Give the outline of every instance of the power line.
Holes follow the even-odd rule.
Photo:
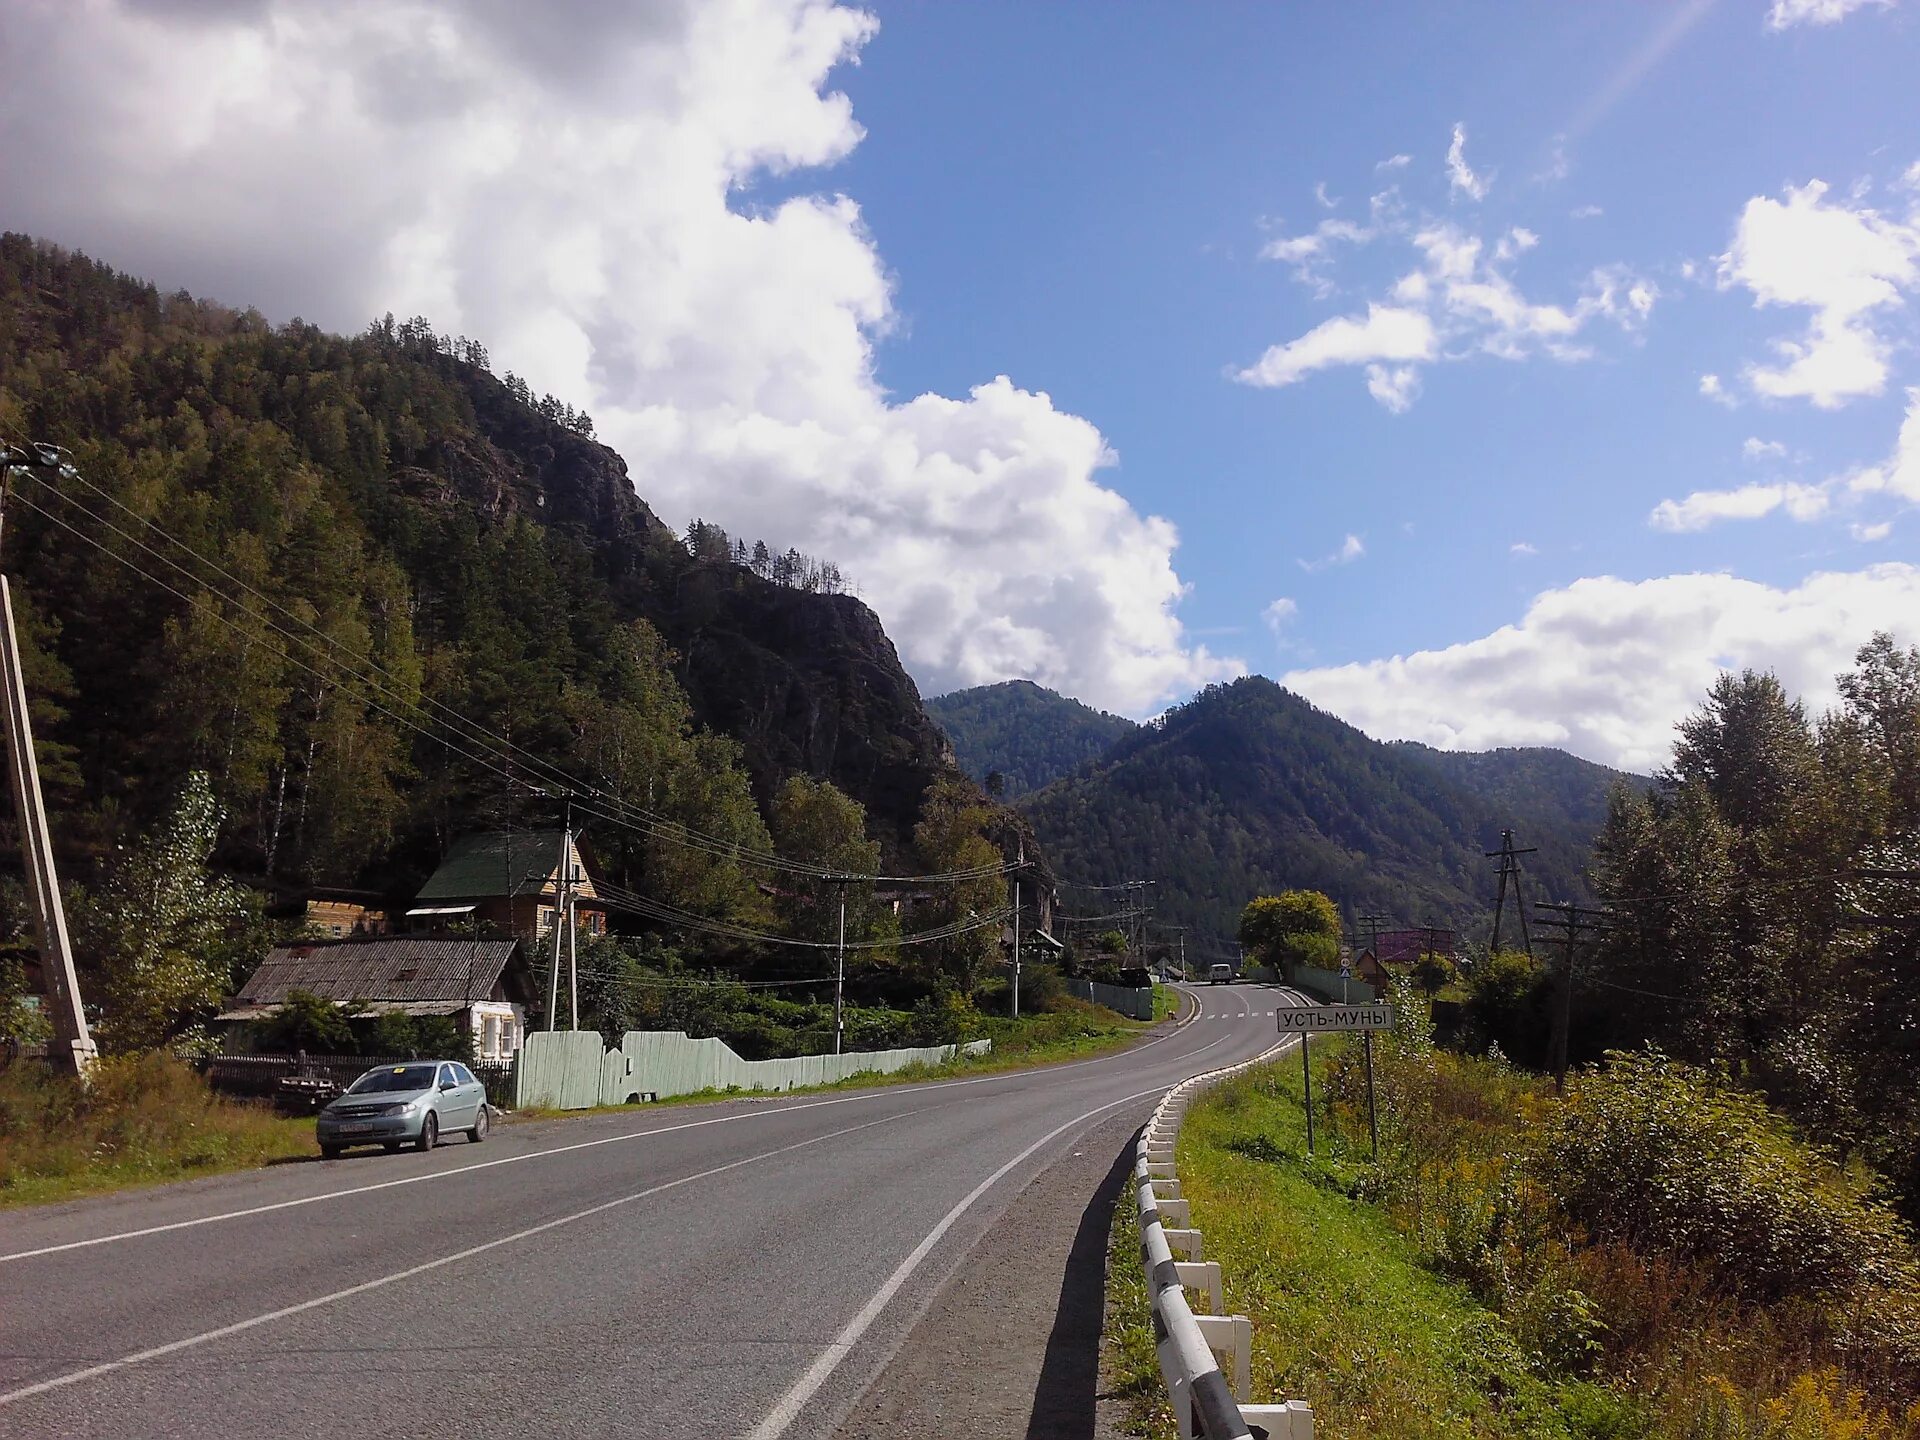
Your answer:
[[[343,674],[358,682],[367,705],[464,758],[513,781],[515,767],[530,774],[540,792],[552,799],[554,785],[565,793],[582,784],[590,795],[620,814],[581,807],[596,818],[664,841],[746,865],[823,879],[839,874],[834,868],[755,849],[704,832],[646,809],[563,771],[558,765],[496,736],[430,695],[419,701],[381,681],[395,678],[369,656],[360,659],[363,670],[342,659],[338,644],[312,624],[208,558],[152,520],[142,517],[67,463],[58,472],[83,484],[210,569],[321,638],[318,644],[207,583],[206,579],[32,471],[22,471],[74,509],[328,665],[326,672],[283,652],[284,657],[319,680],[338,682]],[[157,576],[26,495],[19,496],[27,506],[150,582],[244,635],[236,620]],[[961,883],[1011,873],[1013,865],[1002,865],[914,875],[861,874],[853,877],[863,882],[903,884]],[[466,744],[456,744],[374,698],[375,692],[445,728]],[[468,745],[482,746],[487,754],[476,754]]]

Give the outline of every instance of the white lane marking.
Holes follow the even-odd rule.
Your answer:
[[[879,1089],[854,1095],[790,1104],[775,1104],[729,1115],[630,1132],[424,1173],[198,1217],[0,1255],[1,1264],[99,1246],[367,1194],[403,1186],[442,1180],[503,1166],[739,1120],[767,1118],[813,1108],[885,1098],[892,1094],[915,1094],[950,1088],[1026,1078],[1043,1070],[1050,1073],[1127,1058],[1176,1036],[1175,1030],[1115,1055],[976,1078]]]
[[[432,1271],[609,1211],[615,1208],[761,1161],[910,1116],[920,1111],[902,1112],[756,1154],[640,1190],[420,1264],[208,1331],[0,1394],[0,1407],[196,1347],[419,1276]]]
[[[778,1440],[817,1393],[945,1234],[991,1187],[1059,1135],[1096,1115],[1147,1096],[1164,1093],[1170,1086],[1163,1085],[1129,1095],[1078,1115],[1039,1138],[980,1182],[939,1220],[793,1385],[758,1426],[748,1433],[747,1440]]]

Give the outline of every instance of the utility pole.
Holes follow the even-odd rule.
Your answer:
[[[1484,853],[1487,857],[1499,859],[1498,882],[1489,948],[1490,955],[1500,948],[1503,912],[1511,879],[1516,913],[1519,919],[1524,945],[1530,959],[1533,954],[1530,935],[1519,883],[1520,871],[1518,856],[1537,853],[1537,847],[1515,848],[1513,831],[1509,828],[1502,831],[1501,849]]]
[[[838,891],[838,935],[836,949],[836,971],[834,997],[834,1054],[839,1056],[843,1052],[844,1032],[844,999],[847,887],[854,877],[847,875],[825,876],[827,883],[835,885]]]
[[[1141,940],[1141,932],[1148,912],[1145,901],[1145,890],[1158,882],[1151,880],[1137,880],[1127,882],[1129,901],[1128,917],[1130,929],[1129,940],[1129,954],[1139,951]]]
[[[1019,1015],[1021,969],[1021,878],[1025,864],[1024,853],[1024,840],[1018,846],[1018,856],[1013,877],[1013,918],[1011,1009],[1011,1017],[1016,1020]]]
[[[1188,981],[1187,964],[1185,957],[1185,935],[1187,927],[1180,927],[1178,940],[1180,976],[1182,982]]]
[[[571,880],[571,853],[570,805],[567,828],[563,833],[556,876],[556,907],[553,918],[553,947],[548,1000],[548,1031],[557,1030],[558,986],[566,908],[570,902]],[[510,853],[513,837],[509,834],[507,841]],[[508,904],[512,905],[512,893],[510,889]]]
[[[54,1036],[48,1057],[55,1066],[84,1078],[98,1051],[86,1020],[64,912],[41,787],[8,581],[0,574],[0,679],[6,691],[5,720],[11,790]],[[31,455],[0,443],[0,522],[10,490],[11,469],[17,465],[67,469],[57,448],[37,445]]]
[[[1560,930],[1564,951],[1558,981],[1551,1035],[1551,1058],[1555,1076],[1556,1093],[1563,1093],[1568,1060],[1573,971],[1577,946],[1582,935],[1602,935],[1612,930],[1613,913],[1606,909],[1561,903],[1536,905],[1536,911],[1556,912],[1562,918],[1542,923]]]
[[[1375,956],[1376,961],[1379,961],[1379,937],[1381,925],[1388,917],[1375,913],[1370,913],[1356,917],[1357,921],[1369,931],[1369,948]]]
[[[577,1031],[579,1027],[577,952],[577,897],[571,893],[572,888],[570,883],[567,904],[568,964],[569,970],[571,1029]]]

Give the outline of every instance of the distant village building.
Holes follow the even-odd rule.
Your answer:
[[[369,904],[363,900],[340,899],[316,893],[305,900],[305,913],[301,917],[309,935],[323,935],[328,939],[345,939],[350,935],[386,935],[386,908]]]
[[[1371,948],[1362,948],[1355,958],[1352,968],[1354,977],[1376,987],[1376,991],[1383,994],[1391,976]]]
[[[1442,927],[1417,927],[1380,932],[1373,950],[1378,960],[1386,966],[1415,964],[1424,954],[1431,953],[1451,958],[1456,952],[1454,930]]]
[[[600,899],[576,843],[569,843],[562,830],[513,833],[495,832],[470,835],[457,842],[419,892],[404,917],[406,929],[414,933],[433,933],[467,925],[533,939],[553,929],[569,875],[581,935],[603,935],[607,928],[607,907]]]
[[[297,989],[367,1014],[400,1013],[411,1017],[446,1016],[473,1035],[475,1052],[479,1059],[505,1059],[516,1053],[524,1038],[528,1008],[535,999],[535,984],[523,946],[516,940],[486,940],[440,937],[371,937],[281,946],[273,949],[217,1021],[234,1027],[233,1041],[244,1049],[249,1025],[272,1018]]]

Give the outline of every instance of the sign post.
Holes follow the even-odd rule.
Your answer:
[[[1307,1149],[1310,1157],[1314,1147],[1314,1133],[1310,1062],[1310,1039],[1314,1033],[1362,1033],[1368,1090],[1369,1129],[1373,1152],[1377,1160],[1377,1117],[1371,1037],[1372,1031],[1393,1029],[1393,1009],[1387,1004],[1344,1005],[1297,1006],[1280,1009],[1277,1014],[1278,1028],[1282,1034],[1295,1033],[1300,1035],[1303,1060],[1303,1091],[1305,1100]]]
[[[1303,1082],[1307,1153],[1310,1159],[1314,1151],[1314,1119],[1311,1086],[1310,1033],[1303,1033],[1301,1039],[1301,1050],[1303,1061]]]

